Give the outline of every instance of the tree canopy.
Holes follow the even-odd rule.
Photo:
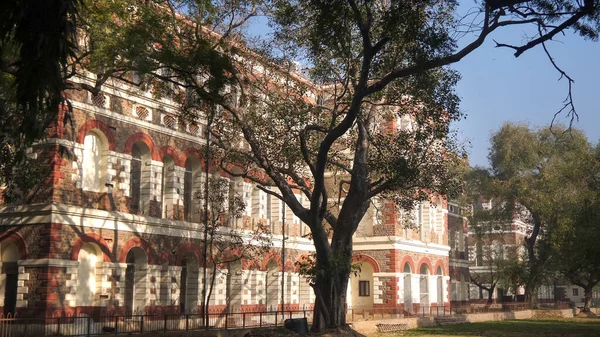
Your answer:
[[[563,269],[579,256],[574,251],[585,254],[584,242],[570,246],[577,237],[574,233],[583,234],[589,225],[580,219],[588,219],[590,199],[594,194],[592,182],[595,170],[594,148],[581,131],[558,126],[535,129],[523,124],[506,123],[493,135],[489,158],[491,166],[489,170],[479,169],[478,179],[471,179],[472,183],[489,198],[497,198],[499,209],[490,217],[499,222],[512,223],[515,217],[526,223],[531,225],[531,232],[523,241],[528,255],[522,257],[525,264],[520,276],[528,297],[534,301],[537,289],[548,275],[557,270]],[[591,266],[588,259],[584,264]],[[556,260],[558,264],[549,263]],[[568,253],[567,248],[574,250]],[[563,249],[562,254],[558,248]]]

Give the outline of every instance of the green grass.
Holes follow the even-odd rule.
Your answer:
[[[536,320],[512,320],[492,322],[471,323],[420,328],[407,331],[404,336],[471,336],[494,337],[589,337],[600,337],[600,319],[592,318],[584,319]],[[377,334],[381,337],[384,335],[390,336],[403,335],[398,333],[388,333],[386,334]]]

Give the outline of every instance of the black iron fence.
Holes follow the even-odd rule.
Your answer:
[[[296,310],[253,312],[234,312],[212,313],[208,315],[208,325],[203,324],[202,314],[137,314],[124,316],[120,315],[99,315],[89,316],[85,315],[35,318],[15,316],[0,317],[0,337],[14,337],[37,336],[43,337],[58,336],[86,336],[132,334],[138,334],[152,332],[190,331],[208,329],[228,329],[253,328],[283,326],[285,320],[295,318],[306,318],[308,322],[312,322],[313,311],[307,308],[306,310]],[[453,306],[427,306],[411,307],[408,311],[401,307],[348,307],[346,320],[349,322],[365,320],[419,317],[428,317],[453,316],[478,313],[528,310],[532,307],[527,303],[516,302],[496,304],[473,304]],[[563,304],[557,304],[557,309],[562,309]]]
[[[403,307],[386,307],[382,306],[370,307],[349,307],[347,310],[347,322],[366,320],[401,318],[418,317],[430,317],[453,316],[469,314],[497,312],[512,312],[532,309],[532,304],[525,302],[505,302],[503,303],[494,303],[490,304],[484,303],[473,303],[457,305],[443,306],[412,306],[407,308]],[[544,309],[570,309],[569,302],[556,302],[551,305],[547,305]]]
[[[37,318],[21,317],[17,315],[0,318],[0,337],[14,337],[37,336],[43,337],[56,336],[89,336],[104,335],[137,334],[154,332],[188,331],[210,329],[231,329],[282,326],[286,319],[297,318],[307,318],[308,322],[312,322],[312,310],[300,310],[296,311],[242,312],[208,314],[208,327],[203,323],[202,314],[160,315],[150,315],[146,314],[123,316],[116,315],[112,316],[97,316],[93,317],[84,315]]]

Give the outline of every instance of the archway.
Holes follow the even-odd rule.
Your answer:
[[[279,277],[280,274],[279,269],[280,269],[278,263],[273,258],[267,263],[266,274],[266,278],[265,283],[266,287],[265,292],[267,311],[271,310],[275,311],[277,310],[280,296]]]
[[[403,269],[404,275],[404,310],[408,312],[412,312],[412,276],[411,267],[410,265],[407,261],[404,266],[404,271]]]
[[[94,243],[87,242],[83,245],[79,251],[78,258],[77,285],[76,302],[76,306],[93,306],[95,294],[97,289],[96,280],[96,271],[97,263],[103,261],[103,254],[99,246]]]
[[[132,315],[134,311],[145,307],[146,295],[146,275],[148,259],[145,251],[140,246],[135,246],[129,250],[126,259],[127,266],[125,276],[125,285],[124,300],[125,312],[127,316]]]
[[[429,306],[430,302],[429,295],[429,267],[425,263],[420,266],[420,279],[419,286],[420,300],[420,304],[421,308]]]
[[[374,303],[373,297],[373,268],[370,263],[363,262],[359,263],[360,271],[357,276],[352,275],[350,284],[351,288],[351,292],[352,306],[356,308],[372,308]]]
[[[21,255],[18,247],[16,243],[12,241],[4,242],[0,244],[2,267],[2,273],[6,281],[0,286],[5,289],[0,289],[0,293],[4,294],[4,315],[10,314],[14,315],[15,314],[17,298],[18,278],[18,267],[17,262],[20,258]]]
[[[199,287],[199,263],[195,255],[189,254],[184,257],[181,264],[180,285],[180,299],[179,301],[181,313],[190,313],[198,309]]]
[[[443,306],[444,304],[444,299],[443,278],[443,272],[441,266],[438,266],[437,271],[437,300],[438,306]]]

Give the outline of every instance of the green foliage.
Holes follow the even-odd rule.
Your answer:
[[[577,164],[585,167],[587,171],[577,178],[587,185],[578,191],[579,198],[576,203],[569,204],[559,216],[555,226],[548,231],[547,244],[552,256],[550,261],[562,276],[575,285],[581,286],[588,292],[583,296],[587,297],[591,296],[591,289],[600,283],[600,263],[597,258],[597,244],[600,239],[600,190],[598,185],[597,174],[600,163],[596,150],[585,157],[586,161],[581,161]]]
[[[590,261],[579,261],[575,251],[581,249],[586,254],[585,250],[592,247],[586,240],[576,241],[574,233],[587,226],[581,216],[590,212],[589,205],[595,192],[591,189],[594,173],[596,171],[595,150],[581,131],[554,125],[552,129],[547,128],[533,129],[525,125],[506,123],[492,138],[492,145],[489,157],[491,166],[490,170],[480,169],[474,170],[471,174],[469,182],[472,197],[480,194],[488,200],[494,200],[494,207],[483,212],[475,210],[471,219],[475,228],[480,228],[484,234],[486,226],[498,227],[519,220],[531,225],[531,234],[523,241],[528,255],[521,257],[523,262],[508,265],[505,273],[512,284],[525,286],[529,295],[534,294],[536,289],[543,281],[546,276],[552,276],[555,271],[572,264],[594,268]],[[571,247],[572,251],[567,251],[565,247]]]
[[[16,0],[3,3],[0,13],[0,186],[4,186],[3,191],[4,200],[8,202],[26,201],[36,186],[47,177],[48,170],[43,163],[33,160],[25,154],[27,148],[44,137],[48,126],[56,120],[62,99],[62,92],[65,87],[65,80],[69,62],[77,53],[77,47],[75,43],[76,28],[79,22],[79,11],[82,4],[80,0],[42,0],[38,1]]]

